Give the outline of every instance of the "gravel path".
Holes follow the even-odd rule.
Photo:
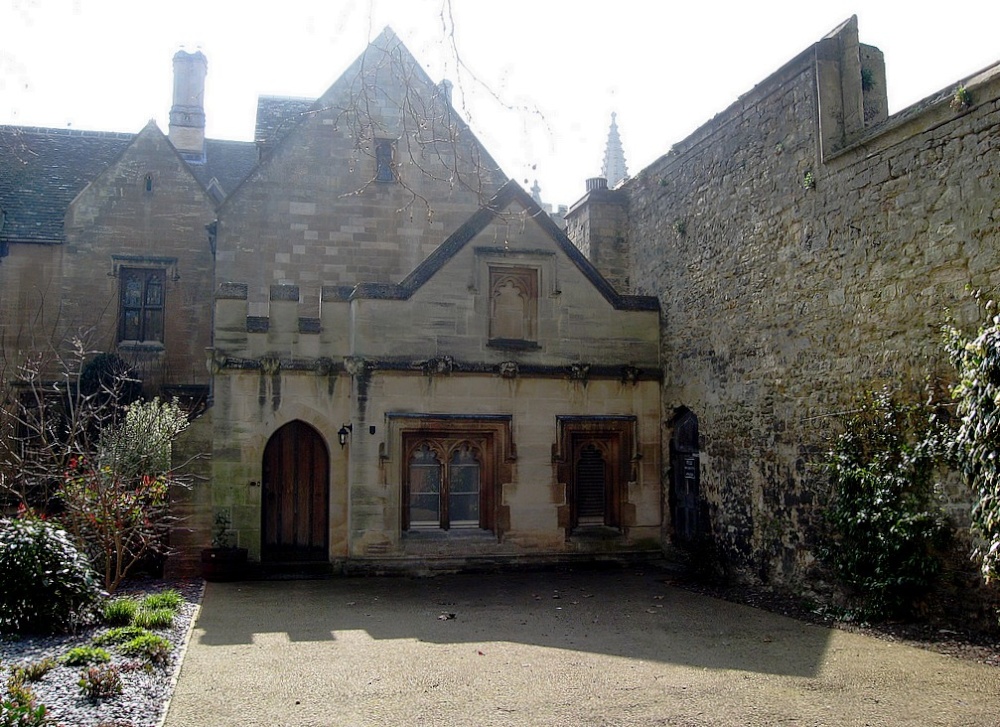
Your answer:
[[[115,595],[143,596],[170,588],[180,591],[185,599],[171,629],[153,630],[173,643],[173,650],[168,664],[149,672],[137,667],[136,662],[116,653],[115,648],[107,648],[113,657],[110,663],[120,668],[124,690],[120,696],[94,702],[81,694],[78,684],[83,668],[59,665],[46,674],[40,681],[26,684],[37,697],[38,703],[45,704],[56,724],[73,727],[154,727],[162,722],[167,702],[173,689],[192,620],[197,610],[204,585],[199,579],[187,582],[137,581]],[[49,657],[57,660],[71,648],[90,644],[92,638],[108,630],[105,626],[82,629],[75,634],[55,636],[22,638],[0,637],[0,657],[5,673],[10,666],[30,664]]]

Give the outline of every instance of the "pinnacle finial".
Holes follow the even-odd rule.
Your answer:
[[[602,169],[602,175],[607,181],[609,188],[613,188],[628,178],[627,166],[621,141],[616,121],[617,114],[612,112],[611,121]]]

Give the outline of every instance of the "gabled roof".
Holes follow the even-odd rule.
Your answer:
[[[259,96],[254,140],[262,150],[260,156],[263,161],[280,146],[303,121],[330,108],[343,112],[353,111],[360,102],[357,97],[364,85],[371,82],[379,70],[391,66],[415,88],[422,85],[430,94],[443,93],[393,30],[387,25],[322,95],[315,99],[299,97]],[[497,186],[509,179],[452,106],[451,117],[461,133],[470,135],[480,150],[480,167],[491,170]],[[362,102],[380,105],[386,99]],[[407,99],[407,103],[414,103],[414,99]]]
[[[58,244],[64,241],[63,219],[70,202],[92,181],[107,169],[136,138],[137,134],[32,127],[0,126],[0,206],[5,212],[5,221],[0,232],[0,242]],[[188,162],[188,167],[206,189],[214,177],[226,193],[231,192],[257,163],[257,148],[252,142],[206,140],[206,162],[202,164]]]
[[[404,279],[399,284],[365,283],[357,285],[350,297],[403,300],[408,299],[424,284],[440,271],[448,261],[498,217],[513,203],[520,204],[532,218],[611,305],[618,310],[659,311],[659,299],[654,296],[633,296],[620,294],[614,288],[531,197],[528,193],[512,180],[507,182],[489,202],[481,208],[450,236]]]

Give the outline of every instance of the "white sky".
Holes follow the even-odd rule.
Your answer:
[[[858,0],[764,0],[739,2],[655,0],[451,0],[459,55],[471,72],[510,108],[501,105],[465,72],[459,76],[440,16],[444,0],[169,0],[155,3],[138,0],[0,0],[0,123],[136,132],[152,117],[165,132],[172,93],[172,55],[180,48],[203,50],[209,62],[206,90],[207,135],[211,138],[252,140],[257,94],[319,97],[384,26],[390,24],[435,81],[448,76],[467,90],[464,114],[506,173],[528,188],[537,177],[545,202],[568,205],[583,195],[585,178],[599,175],[612,111],[616,111],[630,173],[637,172],[853,13],[859,16],[861,41],[880,47],[886,58],[890,114],[1000,59],[1000,1],[953,0],[947,3]]]

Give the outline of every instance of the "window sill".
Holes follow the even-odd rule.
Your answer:
[[[536,341],[532,341],[519,339],[490,339],[487,343],[487,347],[505,350],[514,350],[521,351],[540,350],[541,346]]]
[[[406,530],[401,533],[404,541],[420,542],[483,541],[496,541],[496,535],[493,531],[477,528],[464,528],[451,530],[431,529]]]
[[[127,351],[157,353],[165,351],[165,347],[163,342],[125,341],[119,341],[117,345],[118,349]]]
[[[580,525],[573,529],[569,535],[569,540],[590,541],[609,541],[623,538],[624,534],[621,529],[605,525]]]

